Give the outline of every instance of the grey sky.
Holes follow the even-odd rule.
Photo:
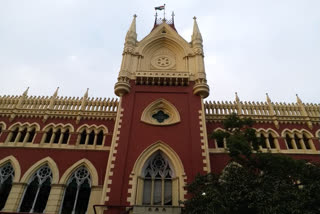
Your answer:
[[[125,35],[132,20],[132,15],[137,14],[137,31],[139,40],[146,36],[152,28],[154,20],[154,7],[166,3],[168,15],[173,9],[176,15],[175,20],[177,31],[189,42],[192,32],[193,16],[197,16],[200,29],[204,40],[206,71],[211,93],[207,100],[234,100],[234,92],[237,91],[241,100],[254,101],[264,101],[266,91],[274,102],[296,102],[295,94],[298,93],[303,102],[320,103],[320,23],[320,0],[196,0],[173,1],[145,0],[130,1],[126,0],[113,1],[99,0],[1,0],[0,8],[0,94],[19,95],[30,85],[29,94],[51,96],[56,88],[60,86],[59,95],[66,96],[82,96],[88,87],[90,97],[114,97],[113,88],[120,66]]]

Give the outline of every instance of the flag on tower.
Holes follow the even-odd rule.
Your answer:
[[[155,7],[155,10],[164,10],[165,8],[164,4],[163,6],[161,6]]]

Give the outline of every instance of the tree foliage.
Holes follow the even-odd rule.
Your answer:
[[[240,119],[237,115],[233,114],[226,119],[223,124],[225,131],[219,131],[212,133],[211,137],[219,141],[226,139],[228,149],[230,158],[230,162],[220,174],[216,174],[198,175],[192,183],[188,185],[188,191],[191,195],[191,198],[185,202],[185,213],[190,214],[204,214],[208,213],[225,214],[311,214],[320,213],[320,166],[316,163],[309,163],[304,160],[296,160],[288,156],[279,154],[268,153],[262,153],[259,149],[263,139],[257,137],[255,131],[252,127],[254,122],[250,119]]]

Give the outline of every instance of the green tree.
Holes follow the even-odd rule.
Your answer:
[[[297,160],[285,155],[270,153],[262,153],[259,149],[263,139],[256,137],[255,131],[252,127],[254,121],[250,119],[240,119],[237,115],[232,114],[225,120],[223,124],[225,131],[219,131],[212,133],[211,137],[219,141],[226,140],[230,158],[230,164],[219,174],[214,174],[198,175],[192,183],[188,185],[187,189],[191,196],[185,203],[185,213],[190,214],[204,214],[208,213],[225,214],[320,214],[320,167],[318,163],[309,163],[304,160]]]

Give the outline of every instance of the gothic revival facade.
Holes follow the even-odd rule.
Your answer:
[[[28,89],[20,96],[0,96],[0,211],[7,213],[91,213],[180,213],[180,202],[185,200],[187,196],[185,185],[193,180],[197,173],[220,172],[229,163],[225,142],[216,142],[208,138],[208,133],[221,128],[221,122],[228,114],[235,113],[242,117],[252,117],[256,122],[255,127],[258,134],[265,139],[265,144],[261,146],[261,150],[287,154],[295,158],[313,161],[320,161],[320,105],[303,103],[297,96],[297,102],[292,104],[273,103],[267,95],[266,102],[241,102],[237,95],[234,102],[203,101],[209,94],[203,57],[202,37],[195,18],[191,42],[187,42],[176,31],[173,20],[157,20],[151,33],[141,40],[137,42],[136,25],[136,16],[134,18],[125,39],[122,63],[114,90],[119,99],[90,98],[87,91],[82,98],[58,97],[58,89],[51,97],[40,97],[28,96]]]

